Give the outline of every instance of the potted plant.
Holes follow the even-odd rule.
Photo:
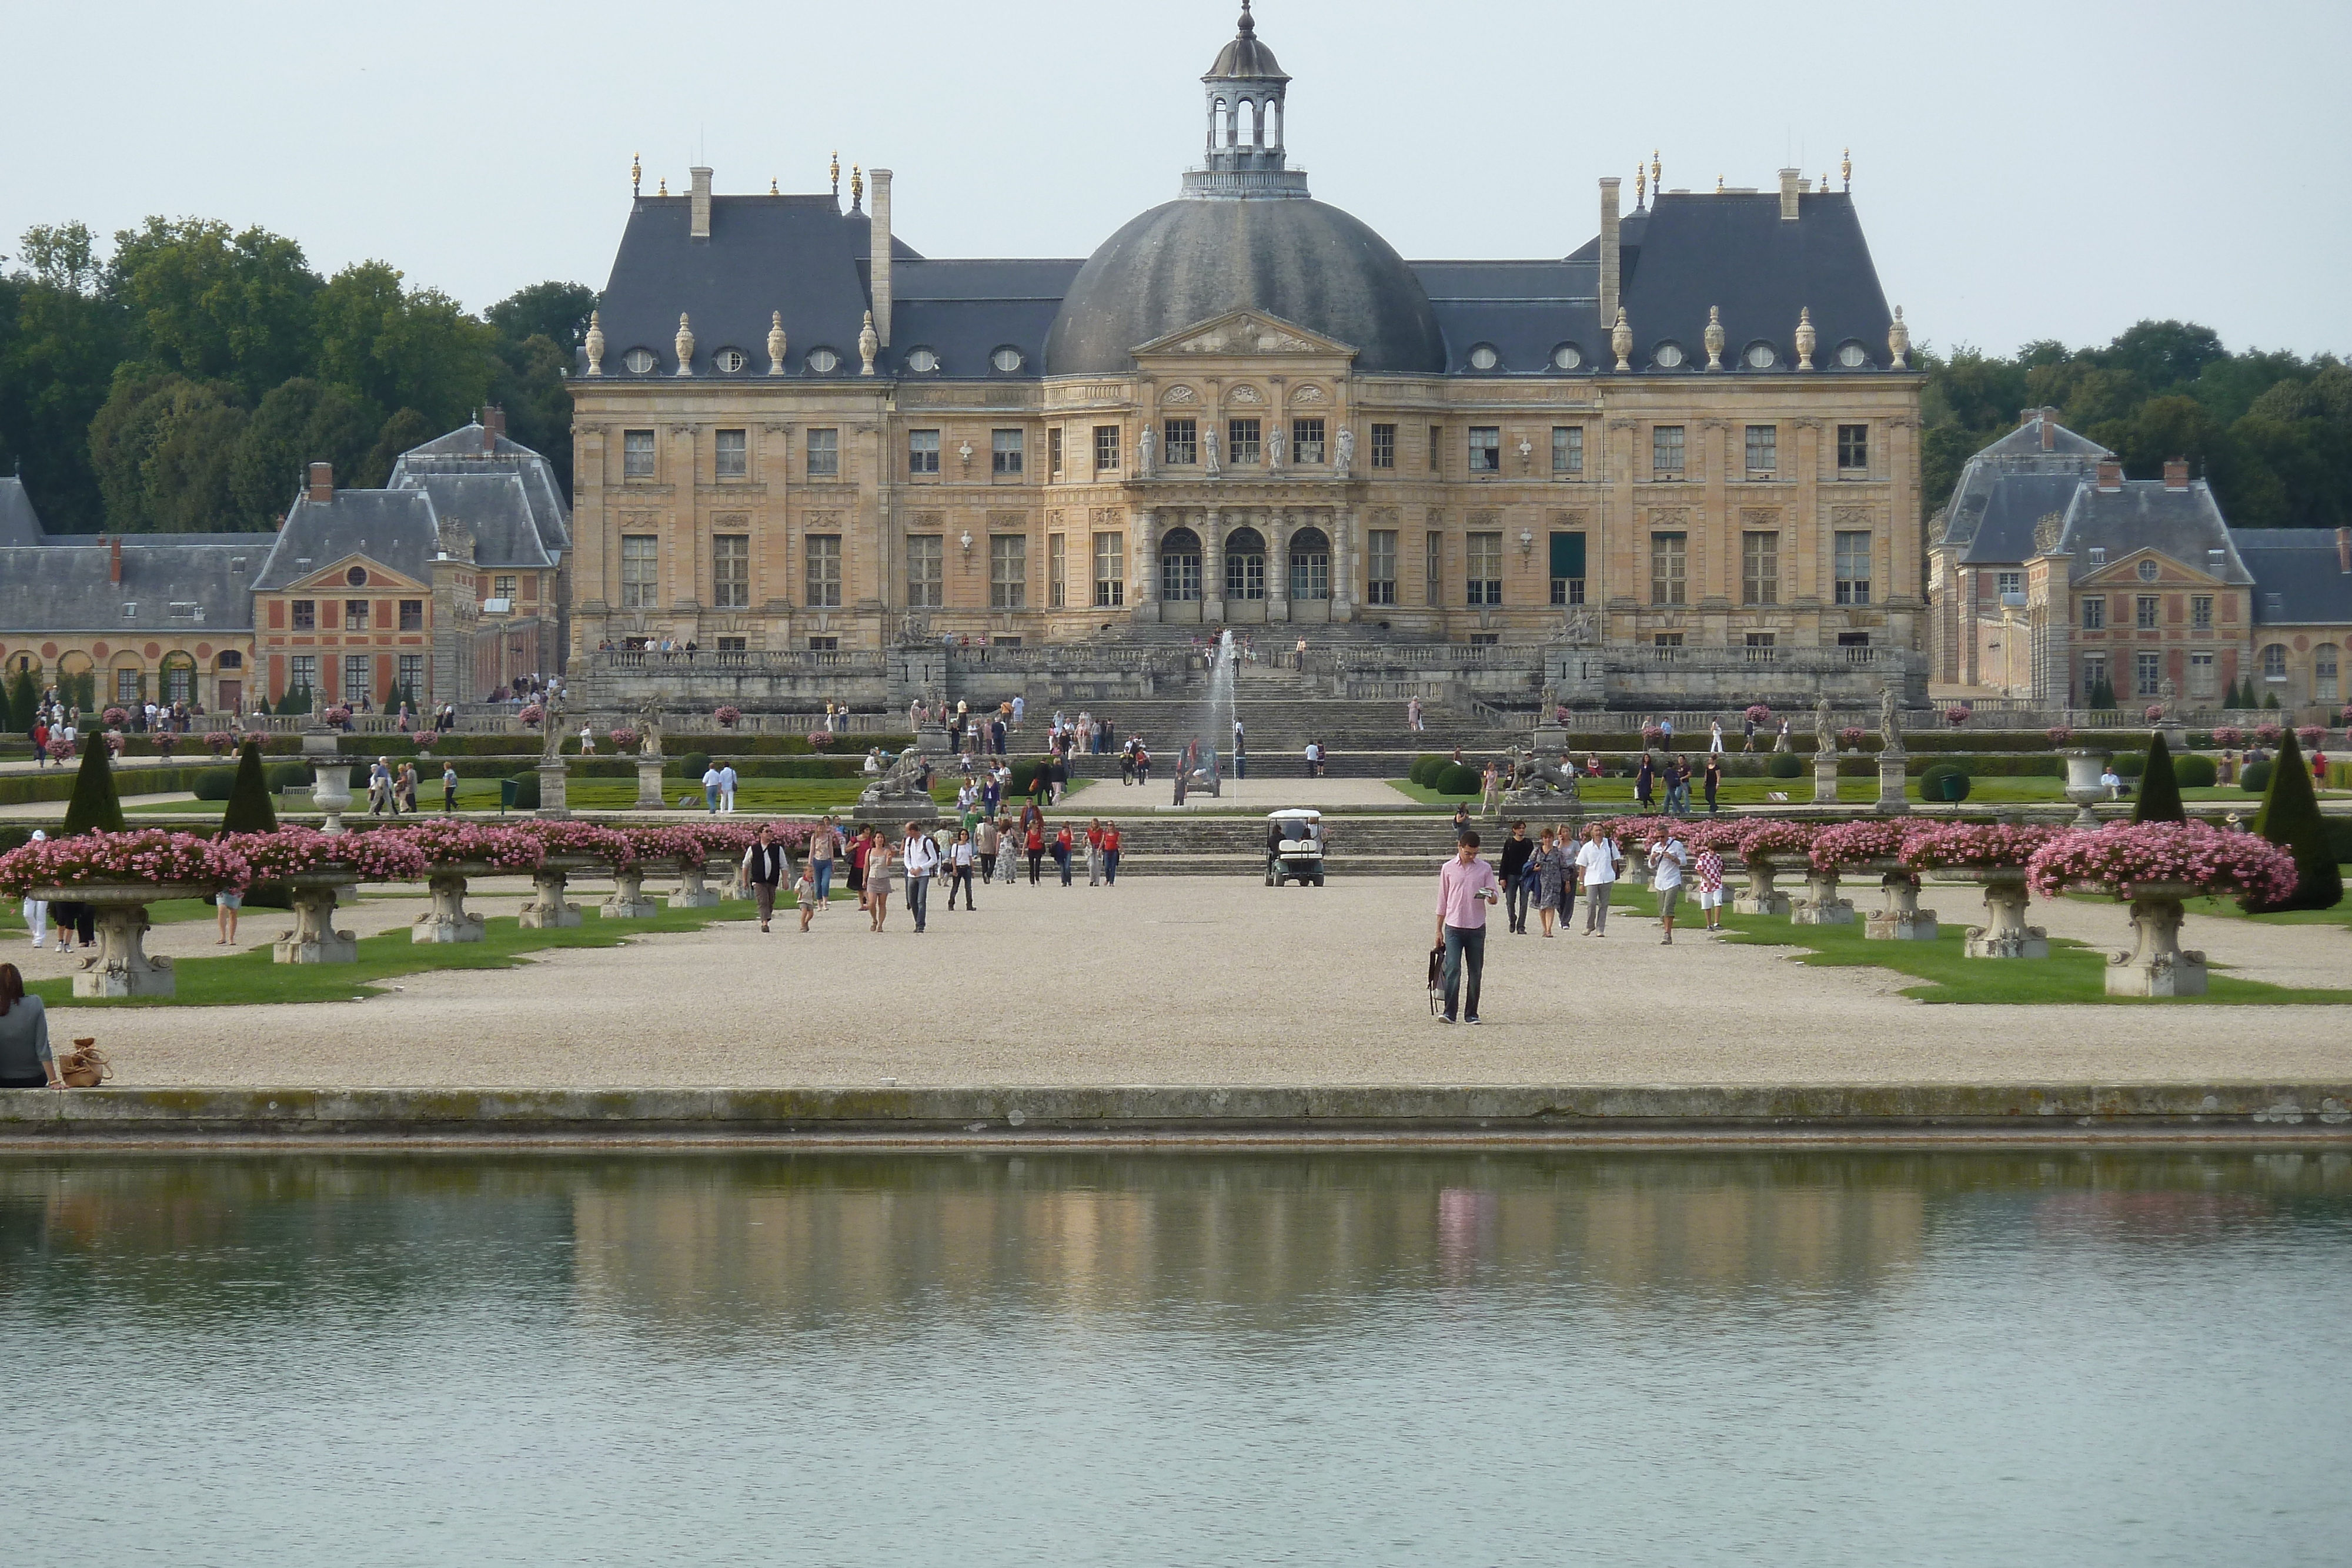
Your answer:
[[[2326,732],[2323,727],[2313,725],[2296,727],[2295,734],[2300,744],[2305,751],[2319,749],[2324,744]]]
[[[416,756],[421,758],[431,758],[433,747],[442,738],[440,733],[431,728],[423,728],[415,733],[414,741]]]
[[[810,731],[805,738],[813,751],[822,752],[829,750],[835,743],[836,737],[833,732],[822,729]]]
[[[2029,862],[2029,883],[2035,894],[2053,898],[2071,887],[2095,887],[2129,904],[2135,946],[2110,956],[2104,988],[2108,995],[2151,997],[2203,995],[2209,988],[2204,954],[2179,946],[2186,897],[2230,893],[2256,901],[2285,897],[2297,883],[2294,857],[2252,834],[2221,831],[2199,821],[2182,823],[2113,824],[2100,831],[2065,833],[2037,851]]]
[[[713,717],[722,729],[732,730],[737,727],[742,716],[740,709],[731,706],[723,706],[714,711]]]
[[[223,841],[244,857],[255,880],[285,885],[297,924],[273,945],[274,962],[301,964],[356,962],[356,940],[350,932],[335,930],[331,917],[343,891],[361,883],[413,882],[426,876],[426,854],[405,834],[373,831],[329,835],[305,827],[288,827],[268,833],[229,835]]]
[[[624,755],[637,750],[641,740],[639,733],[634,728],[624,726],[614,728],[608,732],[608,738],[616,752]]]
[[[1860,753],[1867,732],[1860,727],[1845,727],[1839,731],[1839,743],[1843,749],[1851,753]]]
[[[1737,841],[1737,849],[1748,874],[1746,889],[1734,900],[1734,913],[1748,915],[1790,915],[1791,900],[1773,884],[1777,870],[1806,863],[1816,828],[1810,824],[1777,820],[1746,823]]]
[[[540,705],[532,704],[522,707],[516,716],[524,727],[536,728],[541,726],[545,717],[545,708]]]
[[[94,966],[74,976],[74,995],[88,998],[168,997],[175,993],[174,975],[169,958],[147,956],[142,947],[149,904],[173,898],[209,899],[221,889],[242,890],[252,879],[247,862],[233,848],[190,833],[147,829],[126,831],[95,831],[28,843],[0,857],[0,895],[94,905],[100,956]]]
[[[1823,894],[1834,899],[1837,878],[1845,872],[1877,873],[1881,878],[1883,906],[1864,921],[1864,938],[1934,941],[1939,931],[1936,912],[1918,908],[1919,876],[1903,860],[1903,848],[1911,830],[1907,825],[1884,820],[1861,820],[1823,829],[1814,839],[1809,857],[1815,876],[1827,878]]]
[[[1920,829],[1906,840],[1901,859],[1916,873],[1933,873],[1948,879],[1981,883],[1987,914],[1986,925],[1969,927],[1964,947],[1966,956],[1990,958],[2041,958],[2049,956],[2046,932],[2024,920],[2029,898],[2028,864],[2033,853],[2068,831],[2054,827],[1999,824],[1954,824]]]
[[[1955,727],[1964,725],[1970,717],[1972,714],[1971,707],[1964,704],[1951,706],[1946,709],[1943,716],[1947,723]]]
[[[2218,747],[2233,749],[2242,747],[2246,739],[2245,732],[2236,726],[2221,726],[2215,728],[2211,733],[2211,744]]]
[[[217,759],[222,758],[237,745],[237,737],[233,732],[223,730],[215,730],[205,733],[205,743]]]
[[[412,928],[412,942],[422,944],[474,942],[483,940],[484,920],[463,906],[469,878],[499,875],[531,874],[537,871],[547,853],[539,839],[520,830],[447,818],[375,831],[404,835],[426,858],[425,878],[432,899],[432,909],[417,917]]]
[[[568,876],[604,865],[616,868],[635,862],[635,850],[626,834],[583,821],[540,821],[524,823],[517,830],[538,840],[545,854],[532,874],[538,896],[520,911],[520,924],[523,929],[552,929],[577,926],[583,922],[580,906],[564,901]]]
[[[2045,737],[2053,748],[2062,747],[2071,745],[2076,733],[2071,727],[2060,725],[2049,727],[2045,732]]]
[[[118,706],[110,706],[102,712],[101,720],[102,727],[110,730],[119,730],[130,723],[130,716],[127,710]]]

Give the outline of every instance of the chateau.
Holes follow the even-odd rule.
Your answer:
[[[929,259],[898,234],[891,171],[853,172],[846,208],[835,193],[719,195],[705,167],[681,195],[636,193],[576,375],[572,654],[667,639],[756,658],[887,648],[907,626],[991,646],[1159,639],[1225,625],[1297,630],[1320,642],[1501,643],[1587,649],[1719,696],[1776,664],[1795,689],[1925,682],[1918,393],[1906,329],[1881,289],[1850,191],[1783,169],[1775,189],[1663,190],[1654,160],[1625,204],[1618,179],[1599,181],[1596,236],[1556,259],[1409,261],[1349,213],[1314,199],[1287,147],[1289,82],[1246,8],[1203,80],[1200,153],[1173,200],[1133,218],[1085,260]]]

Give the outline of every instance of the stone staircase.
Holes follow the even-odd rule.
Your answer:
[[[1107,808],[1101,814],[1118,822],[1124,838],[1121,875],[1207,875],[1244,877],[1263,874],[1266,826],[1264,816],[1218,817],[1198,815],[1123,818]],[[1453,847],[1450,820],[1438,814],[1400,814],[1393,816],[1327,816],[1326,875],[1433,875]],[[1073,806],[1084,807],[1092,803],[1082,796]],[[1073,826],[1083,827],[1085,812]]]
[[[1252,754],[1286,753],[1296,758],[1311,738],[1333,751],[1447,751],[1459,745],[1466,751],[1500,751],[1507,736],[1476,716],[1433,704],[1424,708],[1425,733],[1417,736],[1408,729],[1403,703],[1375,703],[1315,696],[1258,696],[1249,686],[1237,685],[1235,714],[1244,727],[1245,742]],[[1194,687],[1180,697],[1129,698],[1103,703],[1091,710],[1114,721],[1116,742],[1139,732],[1157,755],[1171,752],[1209,727],[1206,690]],[[1032,706],[1014,751],[1034,752],[1051,710]],[[1063,706],[1064,716],[1076,720],[1079,704]]]

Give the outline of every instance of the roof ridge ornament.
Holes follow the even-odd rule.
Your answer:
[[[840,178],[840,170],[837,149],[832,154],[830,168],[831,193],[837,204],[839,194]]]
[[[772,377],[783,374],[783,358],[787,349],[787,337],[782,322],[781,310],[772,312],[772,325],[766,340],[766,348],[771,362],[768,372]]]
[[[1853,165],[1850,148],[1845,148],[1843,152],[1841,170],[1845,192],[1850,193],[1852,182]]]
[[[879,347],[879,340],[874,326],[873,312],[869,309],[865,314],[864,322],[857,343],[862,361],[861,376],[870,377],[876,374],[875,359]]]
[[[641,194],[642,168],[640,154],[633,153],[631,171],[632,191],[633,199]]]
[[[852,199],[852,212],[861,211],[865,186],[862,166],[853,164],[851,186]]]
[[[1801,306],[1801,318],[1795,334],[1795,344],[1799,356],[1798,370],[1810,371],[1813,369],[1812,357],[1818,340],[1817,332],[1810,319],[1809,308]]]
[[[1654,148],[1650,166],[1650,174],[1651,183],[1654,193],[1664,194],[1662,166],[1658,151]]]
[[[1891,356],[1890,368],[1898,371],[1907,370],[1907,358],[1911,346],[1910,330],[1904,319],[1902,308],[1898,305],[1895,309],[1893,321],[1890,327],[1887,340]]]
[[[1646,170],[1637,156],[1636,189],[1637,209],[1643,207],[1647,185]]]
[[[1709,306],[1709,320],[1704,334],[1704,340],[1708,357],[1707,371],[1714,371],[1722,370],[1722,352],[1726,340],[1726,333],[1721,324],[1719,306]]]
[[[688,376],[692,374],[691,365],[696,340],[691,330],[688,313],[681,312],[677,329],[674,341],[677,361],[677,376]]]
[[[602,376],[602,361],[606,347],[606,339],[601,328],[600,312],[592,308],[591,318],[584,341],[587,361],[587,376]]]
[[[1611,347],[1616,358],[1615,369],[1619,371],[1630,371],[1632,368],[1629,358],[1633,343],[1633,335],[1625,308],[1621,304],[1611,334]]]

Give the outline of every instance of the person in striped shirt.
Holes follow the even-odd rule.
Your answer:
[[[1721,908],[1726,897],[1722,857],[1711,843],[1700,850],[1694,863],[1693,879],[1697,889],[1698,902],[1705,915],[1706,932],[1711,935],[1721,935]]]

